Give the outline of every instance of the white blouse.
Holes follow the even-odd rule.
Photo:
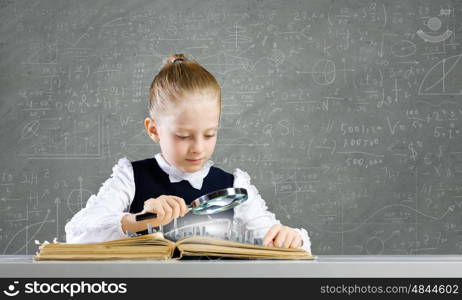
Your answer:
[[[135,187],[133,167],[130,161],[125,156],[113,167],[111,177],[104,182],[96,195],[91,195],[87,202],[85,207],[75,214],[65,227],[67,243],[85,243],[98,242],[122,238],[129,235],[122,230],[121,220],[124,215],[129,214],[130,207],[135,195]],[[233,173],[234,177],[233,187],[245,188],[248,193],[248,200],[234,208],[234,218],[244,225],[246,229],[252,231],[254,238],[263,238],[272,225],[281,224],[267,208],[266,203],[261,197],[256,187],[250,183],[250,177],[248,173],[236,167]],[[196,189],[201,189],[203,180],[207,175],[214,162],[209,160],[201,170],[191,173],[186,173],[169,164],[159,152],[155,157],[161,169],[169,175],[170,183],[186,180]],[[304,228],[294,229],[301,234],[302,240],[301,248],[311,253],[311,243],[307,232]]]

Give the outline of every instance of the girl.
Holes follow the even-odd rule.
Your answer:
[[[181,53],[169,57],[166,63],[155,77],[150,87],[149,106],[149,116],[144,122],[147,133],[152,140],[160,145],[161,153],[156,154],[154,158],[131,162],[126,158],[121,158],[114,167],[111,177],[104,182],[97,195],[92,195],[84,208],[75,215],[65,226],[67,243],[85,243],[109,240],[125,237],[131,232],[139,232],[146,229],[149,223],[152,227],[163,226],[164,232],[179,227],[199,224],[208,230],[213,230],[210,220],[231,220],[238,223],[254,237],[262,240],[264,246],[291,248],[302,248],[311,253],[309,237],[305,229],[295,229],[282,225],[267,208],[256,187],[250,183],[250,175],[236,167],[232,175],[214,166],[211,160],[216,144],[221,110],[221,89],[214,76],[196,62],[188,59]],[[186,205],[199,196],[220,189],[230,187],[240,187],[248,190],[248,200],[231,210],[210,216],[200,216],[187,213]],[[140,221],[136,221],[135,216],[147,212],[157,213],[157,218]]]

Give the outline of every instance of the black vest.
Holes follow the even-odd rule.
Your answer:
[[[143,210],[144,202],[150,198],[156,198],[162,195],[172,195],[183,198],[187,206],[195,199],[203,195],[220,189],[233,187],[234,179],[233,175],[213,166],[211,167],[207,176],[203,179],[203,183],[200,190],[193,188],[188,181],[184,180],[174,183],[170,182],[169,175],[162,170],[158,164],[155,158],[152,158],[133,162],[132,163],[134,173],[135,189],[135,195],[130,207],[130,213],[137,213]],[[204,224],[213,222],[213,219],[228,219],[231,223],[235,212],[231,209],[227,211],[206,216],[204,215],[194,215],[191,211],[183,217],[177,219],[177,228],[189,228],[185,231],[198,230],[194,228],[195,224]],[[170,232],[174,229],[173,222],[163,226],[163,232],[166,233]],[[203,225],[197,225],[202,229]],[[147,229],[146,231],[138,233],[147,233]]]

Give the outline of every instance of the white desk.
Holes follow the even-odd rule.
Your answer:
[[[273,277],[324,278],[391,277],[395,278],[418,277],[438,278],[447,277],[462,277],[462,256],[445,255],[437,256],[327,256],[318,256],[317,260],[307,261],[244,260],[155,261],[156,260],[133,261],[33,261],[31,256],[23,256],[5,255],[0,257],[0,278],[57,278],[70,278],[74,277],[85,278],[120,278],[141,277],[145,278],[166,277],[209,278],[232,277]]]

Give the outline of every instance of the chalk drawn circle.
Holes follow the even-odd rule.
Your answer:
[[[314,66],[313,65],[312,75],[313,79],[317,84],[322,85],[327,85],[331,84],[335,81],[336,73],[336,69],[335,64],[332,60],[326,59],[321,59],[320,61],[316,62]]]
[[[397,57],[402,58],[410,56],[416,53],[416,44],[408,40],[402,40],[392,45],[391,50],[392,54]]]
[[[370,237],[366,242],[365,249],[368,255],[369,254],[380,254],[383,252],[384,248],[384,244],[382,240],[376,237]]]
[[[87,199],[93,195],[89,191],[81,189],[77,190],[78,189],[75,189],[71,191],[66,200],[67,208],[74,214],[81,210],[86,204]]]
[[[436,17],[431,17],[427,22],[427,26],[430,30],[435,31],[439,30],[440,29],[442,24],[440,19]]]

